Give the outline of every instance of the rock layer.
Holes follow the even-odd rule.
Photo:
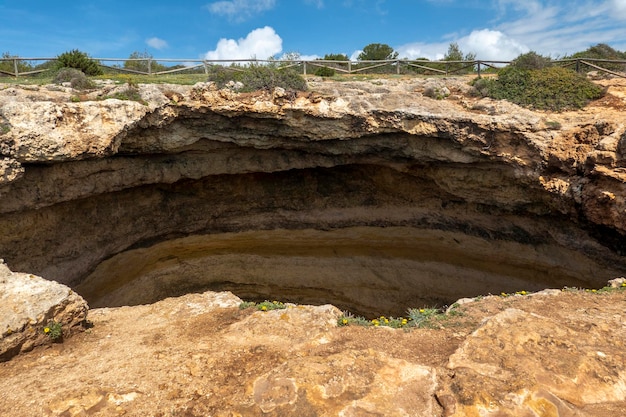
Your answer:
[[[69,103],[70,92],[44,86],[36,91],[13,87],[0,91],[2,173],[0,187],[0,253],[13,269],[27,270],[78,288],[93,305],[137,304],[192,290],[227,288],[249,297],[328,302],[363,313],[377,306],[384,312],[404,311],[410,305],[450,303],[459,296],[570,285],[597,286],[625,272],[625,129],[623,113],[606,111],[552,115],[532,112],[503,102],[472,98],[466,79],[444,81],[452,94],[448,100],[434,100],[421,95],[427,81],[415,80],[335,83],[311,82],[311,92],[287,98],[275,93],[240,94],[203,84],[192,86],[145,85],[140,92],[148,104],[99,98],[109,86],[84,97],[92,101]]]

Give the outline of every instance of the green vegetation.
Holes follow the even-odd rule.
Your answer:
[[[343,54],[326,54],[322,60],[331,61],[349,61],[349,57],[347,55]]]
[[[511,65],[500,70],[496,79],[476,79],[473,84],[479,94],[496,99],[504,99],[525,107],[543,110],[561,111],[571,109],[578,109],[583,107],[591,100],[597,99],[603,96],[605,90],[588,80],[583,76],[569,69],[553,66],[540,69],[526,69]]]
[[[57,56],[56,61],[56,69],[67,68],[74,68],[82,71],[85,75],[92,76],[103,74],[102,70],[96,61],[92,60],[87,54],[76,49],[74,49]]]
[[[317,76],[326,77],[332,77],[336,75],[336,73],[335,69],[328,67],[321,67],[317,68],[314,74]]]
[[[56,75],[53,80],[54,83],[59,84],[66,82],[69,82],[72,88],[80,90],[92,88],[94,87],[94,83],[88,79],[86,75],[81,71],[77,69],[73,68],[61,68]]]
[[[584,51],[578,52],[566,57],[571,59],[580,58],[614,60],[626,60],[626,52],[618,51],[606,44],[601,43],[590,47]],[[612,71],[626,72],[626,64],[618,63],[597,63],[597,65]],[[583,72],[592,71],[597,69],[583,64],[579,70]]]
[[[237,82],[238,81],[243,84],[241,91],[247,92],[263,90],[268,91],[273,91],[277,86],[287,90],[306,91],[307,87],[306,82],[300,74],[289,68],[282,68],[269,65],[253,65],[255,64],[244,67],[230,67],[214,66],[211,70],[208,81],[214,81],[219,88],[223,88],[231,81]]]
[[[448,72],[461,73],[469,73],[474,71],[474,65],[470,65],[460,62],[453,62],[456,61],[473,61],[476,59],[476,55],[473,53],[468,53],[464,55],[457,43],[450,43],[447,52],[442,60],[444,62],[448,61],[445,67]]]
[[[1,55],[3,59],[12,59],[10,60],[6,60],[0,61],[0,72],[8,73],[13,74],[15,73],[15,62],[13,59],[18,57],[13,55],[9,52],[5,52]],[[18,72],[26,72],[32,70],[32,67],[26,62],[22,60],[17,60],[17,64]]]
[[[520,55],[512,61],[510,65],[517,68],[525,70],[540,70],[547,67],[551,64],[551,59],[538,54],[534,51],[530,51],[530,52]]]
[[[395,51],[389,45],[377,43],[373,43],[368,45],[364,47],[362,52],[358,56],[358,60],[364,61],[371,60],[392,60],[397,59],[399,53]]]
[[[406,329],[413,328],[440,328],[445,321],[452,317],[464,315],[456,303],[447,311],[435,308],[412,308],[407,311],[407,317],[391,317],[381,316],[372,320],[368,320],[360,316],[355,316],[348,312],[344,312],[337,320],[338,326],[347,326],[352,325],[368,327],[381,327],[402,328]]]
[[[238,309],[242,310],[250,308],[255,308],[260,311],[268,311],[281,309],[285,309],[288,307],[284,303],[277,301],[267,301],[267,300],[260,303],[250,302],[241,302]]]
[[[151,73],[168,70],[169,68],[165,66],[154,61],[154,57],[147,52],[143,52],[143,53],[135,51],[129,55],[128,60],[123,63],[123,68],[134,71],[147,73]]]
[[[52,341],[57,341],[61,339],[63,335],[62,330],[62,324],[51,319],[43,329],[43,333],[47,335]]]

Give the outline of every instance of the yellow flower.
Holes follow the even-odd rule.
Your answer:
[[[506,297],[507,295],[507,293],[503,292],[502,291],[500,295],[503,297]]]
[[[263,305],[262,307],[261,305],[261,310],[263,311],[267,311],[267,306]]]
[[[44,329],[44,333],[48,333],[50,332],[50,328],[49,327],[45,327]]]
[[[596,289],[592,289],[591,292],[594,293],[598,291]]]
[[[526,295],[528,293],[524,290],[519,292],[521,293],[519,294],[523,295]]]
[[[347,318],[343,318],[342,320],[342,324],[348,324],[348,320]]]
[[[425,309],[420,309],[419,311],[420,313],[424,313],[425,311]]]
[[[622,282],[621,287],[626,287],[626,282]]]
[[[372,322],[374,326],[379,326],[380,322],[376,319],[373,319]]]
[[[406,325],[408,323],[407,319],[402,319],[402,325]]]

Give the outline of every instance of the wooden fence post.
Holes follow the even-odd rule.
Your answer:
[[[14,70],[16,78],[19,77],[18,62],[17,58],[14,58],[13,61],[14,66]]]
[[[151,73],[151,68],[152,60],[150,57],[148,60],[148,75],[151,75],[152,71]]]
[[[303,75],[307,76],[307,62],[305,61],[302,62],[303,66]]]
[[[481,62],[479,61],[477,61],[477,75],[479,79],[481,76]]]

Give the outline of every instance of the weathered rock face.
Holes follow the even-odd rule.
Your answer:
[[[191,87],[143,85],[140,91],[149,104],[114,100],[94,100],[105,88],[86,97],[95,101],[69,102],[70,92],[43,87],[35,91],[11,87],[0,91],[0,158],[0,253],[13,269],[30,271],[75,287],[94,306],[146,303],[190,291],[227,288],[246,298],[271,298],[314,303],[330,303],[358,312],[402,313],[408,306],[448,303],[463,296],[565,286],[598,286],[625,271],[624,143],[626,135],[623,112],[609,111],[551,115],[535,113],[505,103],[470,98],[466,80],[447,80],[452,95],[444,102],[421,96],[424,80],[344,83],[311,82],[311,92],[294,97],[214,91],[207,83]]]
[[[35,347],[50,343],[52,337],[59,339],[67,337],[81,329],[87,315],[88,306],[84,300],[67,286],[29,274],[11,272],[0,259],[0,362],[8,360],[19,353],[31,350]],[[50,333],[50,323],[54,323],[59,326],[59,334],[47,334],[46,327]]]

